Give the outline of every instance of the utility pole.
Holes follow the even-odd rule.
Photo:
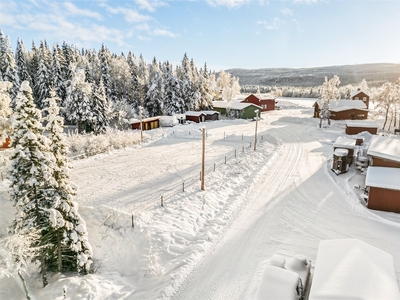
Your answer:
[[[256,122],[255,131],[254,146],[254,151],[256,151],[257,135],[258,119],[259,111],[258,109],[254,111],[256,114]]]
[[[142,120],[142,106],[139,106],[139,109],[140,123],[141,139],[141,143],[143,140],[143,135]]]
[[[205,190],[205,186],[204,182],[205,178],[205,127],[204,127],[200,130],[202,130],[202,163],[201,180],[201,190]]]

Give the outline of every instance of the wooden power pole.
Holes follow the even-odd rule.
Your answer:
[[[205,128],[202,128],[202,163],[201,180],[201,189],[204,190],[205,190],[205,182],[204,184],[205,178]]]

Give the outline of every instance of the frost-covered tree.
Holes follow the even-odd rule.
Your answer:
[[[200,73],[198,78],[198,82],[199,92],[201,96],[200,104],[199,102],[199,107],[201,110],[205,110],[212,109],[212,101],[214,96],[213,95],[214,93],[210,86],[209,77],[206,65],[205,64],[204,69],[205,70],[200,70]]]
[[[110,99],[112,94],[111,84],[112,84],[110,76],[110,67],[109,67],[111,59],[111,55],[108,49],[103,44],[100,51],[99,52],[100,68],[101,76],[105,90],[106,95],[107,99]]]
[[[163,105],[164,114],[170,116],[174,114],[179,114],[184,113],[185,105],[183,100],[180,94],[181,92],[178,79],[173,74],[168,62],[167,62],[166,66],[165,81],[165,89]]]
[[[13,102],[17,94],[19,88],[20,82],[18,75],[17,67],[8,37],[5,37],[1,29],[0,30],[0,81],[7,81],[11,82],[13,86],[10,89],[10,95]]]
[[[52,79],[50,67],[51,59],[51,53],[47,48],[47,44],[42,42],[39,49],[39,55],[38,68],[36,72],[34,90],[34,94],[35,102],[38,108],[42,109],[44,106],[43,100],[49,97],[49,95],[52,85]]]
[[[338,87],[340,83],[340,78],[336,75],[334,75],[334,77],[328,80],[328,78],[326,77],[321,89],[321,104],[319,116],[320,116],[320,126],[321,128],[322,120],[324,119],[328,120],[328,124],[330,124],[330,102],[335,101],[337,101],[340,97],[340,95]]]
[[[389,118],[390,113],[393,112],[393,108],[395,107],[396,92],[396,86],[389,82],[386,82],[379,88],[377,93],[372,100],[374,101],[376,109],[381,112],[385,115],[385,120],[383,125],[382,130],[385,130],[386,125]]]
[[[151,117],[154,116],[158,116],[162,114],[162,106],[164,95],[163,96],[164,90],[164,80],[161,71],[157,62],[155,58],[154,58],[152,63],[150,75],[150,85],[146,96],[145,107]]]
[[[0,145],[2,145],[10,136],[12,131],[12,127],[11,116],[13,112],[11,108],[11,100],[8,92],[12,85],[12,83],[7,81],[0,81]]]
[[[44,129],[41,123],[41,113],[35,106],[32,96],[32,91],[27,81],[24,81],[16,98],[16,105],[14,114],[13,129],[11,137],[11,142],[14,149],[14,153],[11,159],[11,166],[9,174],[9,178],[11,183],[10,198],[17,211],[14,219],[9,229],[12,234],[17,234],[23,232],[29,228],[33,228],[41,233],[40,239],[30,241],[31,247],[43,247],[43,250],[32,258],[33,262],[38,260],[43,278],[43,284],[47,285],[46,273],[50,262],[48,254],[49,245],[44,237],[51,228],[51,223],[48,214],[46,210],[51,208],[54,200],[51,196],[53,187],[57,184],[53,177],[54,158],[49,152],[48,140],[43,134]]]
[[[67,101],[67,112],[66,110],[67,119],[78,125],[78,132],[89,132],[93,130],[92,125],[93,114],[91,109],[92,107],[91,101],[92,89],[90,84],[85,81],[85,77],[84,70],[80,69],[73,72],[71,82],[67,92],[68,96]]]
[[[91,104],[92,106],[91,110],[93,116],[91,122],[95,133],[98,134],[104,133],[109,125],[109,107],[107,99],[105,93],[105,91],[102,80],[101,78],[98,85],[94,84],[92,88]]]
[[[240,90],[239,79],[235,77],[232,77],[230,73],[226,72],[223,70],[221,70],[217,79],[217,86],[220,91],[222,91],[221,96],[223,100],[230,101],[234,98],[236,94],[240,93]]]
[[[62,71],[60,60],[60,56],[61,52],[59,48],[58,44],[53,47],[53,51],[51,63],[51,76],[52,86],[54,90],[54,91],[59,98],[65,98],[65,92],[64,77]]]
[[[63,118],[59,116],[59,108],[57,104],[61,99],[55,97],[54,91],[50,91],[51,98],[45,99],[48,103],[47,114],[45,121],[47,121],[46,129],[49,133],[47,137],[50,141],[49,146],[49,151],[54,157],[54,162],[55,166],[52,175],[56,183],[52,192],[53,202],[53,206],[47,209],[51,223],[50,237],[52,246],[49,255],[52,259],[52,269],[59,271],[76,271],[85,273],[89,271],[91,264],[92,251],[88,240],[88,236],[85,223],[78,211],[78,206],[73,200],[76,195],[76,189],[71,182],[70,177],[70,168],[68,160],[68,150],[64,132],[63,131]]]
[[[22,40],[18,39],[15,57],[16,63],[17,64],[18,76],[21,82],[23,81],[27,81],[31,83],[31,75],[30,77],[27,61],[27,52],[25,46],[22,41]]]

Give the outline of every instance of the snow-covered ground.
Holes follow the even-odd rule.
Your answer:
[[[34,272],[28,280],[29,289],[34,299],[65,299],[89,299],[250,299],[254,297],[268,259],[275,253],[290,256],[301,253],[315,263],[319,241],[324,239],[357,238],[390,253],[394,257],[397,280],[400,281],[400,215],[368,210],[361,199],[362,192],[354,185],[364,185],[365,176],[354,169],[337,177],[330,169],[333,143],[339,135],[345,135],[343,122],[335,122],[326,129],[318,129],[319,120],[311,118],[315,99],[278,99],[282,110],[263,113],[258,125],[257,151],[253,151],[256,122],[241,120],[225,120],[200,124],[183,125],[146,132],[144,144],[73,162],[72,180],[79,186],[78,198],[79,210],[87,224],[89,239],[94,251],[95,273],[84,276],[73,274],[55,274],[46,288],[41,288],[41,280]],[[7,226],[13,217],[13,210],[7,196],[7,181],[0,181],[0,235],[5,236]],[[0,284],[0,299],[24,299],[24,294],[18,279],[1,279]],[[201,130],[204,125],[207,130],[205,191],[200,189],[201,153]]]

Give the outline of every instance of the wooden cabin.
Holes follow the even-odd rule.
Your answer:
[[[359,88],[356,90],[351,92],[350,99],[353,100],[361,100],[365,104],[367,109],[369,108],[369,102],[370,98],[368,94],[360,89]]]
[[[375,121],[354,120],[346,120],[345,122],[346,126],[345,130],[346,134],[353,135],[366,131],[372,134],[377,134],[379,126],[377,122]]]
[[[368,110],[365,105],[363,101],[359,100],[340,100],[336,101],[331,101],[329,110],[331,114],[330,119],[335,120],[364,120],[368,118]],[[314,110],[314,117],[318,119],[319,115],[321,104],[321,100],[319,99],[313,104]]]
[[[275,107],[276,103],[275,99],[261,99],[256,96],[253,94],[251,94],[242,101],[240,102],[243,103],[252,103],[261,107],[261,110],[262,112],[266,111],[275,110]]]
[[[400,213],[400,168],[378,167],[370,166],[368,169],[365,184],[366,188],[368,192],[368,196],[367,207],[371,209],[391,212]]]
[[[219,112],[220,114],[228,117],[231,118],[252,119],[259,115],[254,111],[258,110],[259,111],[261,110],[261,106],[256,105],[252,103],[233,102],[223,101],[213,101],[213,106],[214,110]]]
[[[185,113],[186,119],[187,121],[191,121],[196,123],[205,122],[206,120],[206,115],[204,112],[200,111],[188,111],[186,112]]]
[[[353,161],[354,154],[354,150],[356,146],[356,139],[345,137],[338,137],[334,143],[333,146],[334,151],[338,149],[346,149],[348,152],[347,157],[347,161],[348,165],[352,165]]]
[[[373,136],[370,142],[367,154],[371,159],[371,165],[374,166],[400,168],[400,140],[390,137],[385,136],[381,136],[375,135],[377,136]]]

